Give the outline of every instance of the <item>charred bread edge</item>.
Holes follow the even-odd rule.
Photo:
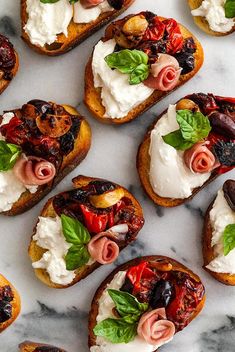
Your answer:
[[[21,300],[19,294],[13,285],[1,274],[0,275],[0,286],[4,286],[6,285],[10,286],[14,296],[13,300],[10,302],[12,306],[12,317],[8,320],[6,322],[0,323],[0,333],[12,324],[17,318],[20,312],[21,308]]]
[[[212,209],[215,200],[214,200],[207,209],[204,221],[204,223],[202,241],[203,256],[204,262],[203,268],[212,276],[217,280],[226,285],[228,285],[235,286],[235,274],[218,273],[210,270],[211,269],[206,268],[206,267],[215,257],[213,247],[211,246],[212,232],[212,228],[210,220],[210,212]]]
[[[235,23],[234,26],[229,32],[223,33],[217,32],[212,30],[209,25],[208,22],[205,17],[199,16],[193,16],[194,21],[197,26],[206,33],[213,36],[219,36],[217,37],[229,35],[235,31]],[[188,3],[191,10],[197,9],[201,4],[202,2],[202,0],[188,0]]]
[[[20,344],[19,345],[20,351],[25,352],[34,352],[34,350],[38,347],[42,347],[46,346],[47,347],[58,348],[58,351],[62,352],[66,352],[65,350],[51,345],[41,343],[37,343],[29,341],[25,341]]]
[[[110,21],[114,19],[123,13],[135,0],[125,0],[125,4],[121,10],[115,10],[107,12],[102,13],[96,20],[86,24],[75,24],[74,22],[70,23],[68,27],[68,32],[72,28],[73,31],[84,28],[85,26],[85,30],[81,34],[76,37],[70,42],[69,34],[67,38],[62,34],[57,35],[58,40],[54,43],[59,43],[59,40],[63,38],[63,45],[59,49],[55,50],[49,50],[45,48],[45,45],[42,47],[35,45],[31,43],[29,37],[25,31],[24,28],[27,22],[26,0],[21,0],[21,13],[22,39],[33,49],[37,52],[44,55],[52,56],[56,56],[64,54],[74,48],[83,41],[104,26]]]
[[[80,115],[76,109],[68,105],[62,105],[70,114],[79,116],[82,119],[80,129],[72,152],[65,156],[60,170],[52,182],[48,185],[43,186],[39,186],[37,193],[32,194],[28,191],[24,192],[21,196],[17,202],[15,202],[10,210],[2,213],[4,215],[12,216],[20,214],[32,208],[36,204],[52,190],[64,177],[77,167],[86,156],[90,148],[91,144],[91,130],[89,125],[82,115]],[[73,157],[74,151],[75,155]],[[76,153],[75,151],[76,147]]]
[[[98,314],[99,302],[98,302],[100,298],[107,286],[112,280],[115,275],[120,271],[124,271],[133,266],[137,265],[143,261],[155,261],[163,259],[169,261],[173,266],[173,270],[179,270],[185,272],[198,282],[202,280],[198,276],[185,266],[177,261],[168,257],[159,255],[153,255],[149,256],[145,256],[136,258],[123,264],[115,269],[100,285],[95,294],[91,304],[91,309],[89,315],[88,327],[89,333],[88,342],[89,348],[96,345],[96,337],[93,332],[93,330],[96,324],[96,318]],[[205,299],[205,294],[203,298],[199,304],[192,317],[190,320],[190,322],[199,314],[202,309],[204,305]]]
[[[19,58],[18,54],[14,48],[14,51],[16,60],[15,64],[12,70],[11,71],[11,72],[13,75],[12,79],[10,80],[1,79],[0,82],[0,94],[3,93],[3,92],[8,86],[12,81],[18,71],[19,67]]]
[[[129,122],[136,118],[157,103],[162,99],[178,88],[184,84],[189,80],[198,72],[202,65],[204,60],[204,56],[203,49],[200,42],[198,40],[188,29],[179,23],[182,33],[184,38],[193,37],[197,47],[197,49],[194,55],[195,59],[195,66],[194,70],[180,77],[178,84],[175,88],[168,92],[164,92],[156,90],[150,97],[129,112],[125,117],[121,118],[109,118],[103,117],[105,110],[101,100],[101,88],[95,88],[94,85],[92,67],[92,55],[90,58],[86,66],[85,73],[85,90],[84,103],[95,118],[104,123],[111,124],[118,124],[118,125]],[[113,25],[111,24],[107,27],[106,31],[108,31],[108,28]],[[102,40],[105,41],[106,37],[103,37]],[[159,18],[164,19],[164,18],[159,16]],[[126,17],[122,19],[124,21]]]
[[[192,199],[199,191],[205,187],[219,176],[216,172],[212,173],[209,179],[200,187],[194,189],[191,196],[187,198],[182,199],[176,198],[170,198],[162,197],[156,194],[153,189],[150,182],[149,178],[150,162],[149,151],[150,143],[150,139],[151,133],[157,123],[163,115],[167,113],[167,109],[158,116],[154,122],[148,129],[138,149],[136,164],[139,176],[142,186],[147,194],[154,203],[161,206],[166,207],[171,207],[178,206]]]
[[[66,285],[56,284],[51,281],[49,276],[45,269],[34,269],[36,276],[45,284],[49,286],[54,288],[61,289],[66,288],[72,286],[89,275],[91,273],[102,265],[96,262],[88,266],[89,265],[85,265],[76,271],[76,276],[70,284]],[[40,259],[45,251],[41,247],[37,246],[35,241],[32,240],[33,235],[35,234],[36,228],[36,224],[31,238],[31,242],[29,248],[29,255],[32,261],[34,262]],[[84,186],[90,182],[96,180],[103,180],[103,179],[79,175],[72,180],[73,184],[74,184],[74,188],[79,188],[82,186]],[[124,190],[124,194],[130,199],[135,207],[135,214],[143,217],[143,212],[141,206],[137,200],[128,190],[121,186],[113,182],[111,182],[115,185],[122,188]],[[53,208],[52,202],[54,197],[51,197],[47,202],[42,210],[40,216],[55,216],[55,212]],[[120,251],[130,244],[126,242],[126,246],[120,247]],[[136,238],[139,231],[134,234],[133,238]]]

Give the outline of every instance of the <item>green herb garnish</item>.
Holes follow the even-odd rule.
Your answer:
[[[224,255],[227,256],[231,250],[233,250],[235,247],[235,224],[230,224],[226,226],[224,231],[223,234],[223,239]]]
[[[84,265],[88,262],[90,257],[89,253],[87,249],[87,245],[91,239],[90,235],[88,231],[79,221],[75,219],[62,214],[61,217],[62,228],[64,236],[67,242],[72,244],[67,253],[65,257],[66,267],[67,270],[74,270]]]
[[[122,73],[128,74],[130,75],[129,79],[129,83],[132,85],[138,84],[148,78],[149,74],[150,68],[148,64],[148,55],[141,51],[135,49],[133,50],[125,49],[118,52],[113,53],[105,57],[105,60],[109,67],[113,69],[118,69]]]
[[[226,0],[224,7],[225,9],[225,14],[226,18],[234,18],[235,16],[235,0]]]
[[[105,338],[113,343],[127,343],[133,340],[137,334],[138,321],[143,313],[148,310],[148,303],[140,303],[137,298],[130,294],[129,293],[111,289],[107,289],[109,294],[115,304],[116,310],[121,317],[117,319],[109,318],[102,321],[96,325],[93,331],[96,336],[100,336]]]
[[[12,169],[14,166],[22,151],[20,147],[14,144],[6,143],[5,141],[1,140],[0,141],[0,171],[6,171]]]
[[[189,110],[178,110],[176,113],[176,119],[179,125],[180,129],[172,132],[162,137],[165,143],[166,143],[178,150],[186,150],[193,146],[196,143],[206,138],[211,130],[209,119],[200,112],[193,112]]]

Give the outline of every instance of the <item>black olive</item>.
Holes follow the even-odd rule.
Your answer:
[[[162,279],[158,281],[154,287],[150,297],[150,306],[154,309],[164,307],[166,307],[169,303],[174,291],[174,288],[171,282],[170,282]]]
[[[182,69],[181,74],[186,74],[190,72],[194,69],[195,65],[195,59],[192,53],[188,52],[190,53],[184,52],[180,52],[180,53],[175,55],[175,57],[179,63],[179,65]]]
[[[235,143],[231,142],[226,142],[222,140],[219,140],[213,147],[213,152],[216,156],[216,157],[221,164],[230,167],[235,166]]]
[[[85,190],[80,189],[76,189],[70,192],[70,194],[71,199],[72,199],[79,202],[84,203],[85,203],[87,198],[89,194],[89,192]]]
[[[223,190],[225,198],[230,207],[234,212],[235,210],[235,180],[228,180],[224,183],[223,187]]]
[[[4,300],[0,301],[0,323],[2,323],[8,320],[12,317],[12,305],[7,301]]]
[[[146,11],[145,13],[144,11],[144,15],[147,21],[151,23],[154,17],[155,18],[157,15],[156,14],[150,11]]]
[[[49,103],[45,101],[37,99],[33,99],[35,100],[31,100],[27,103],[30,104],[36,107],[39,112],[43,114],[48,113],[53,113],[52,109],[52,105]]]
[[[0,36],[0,69],[4,71],[7,70],[12,70],[13,66],[14,67],[16,60],[15,54],[13,46],[5,36],[1,35]]]
[[[132,294],[133,290],[133,286],[134,287],[130,280],[128,280],[130,279],[126,277],[125,281],[123,285],[120,289],[120,291],[128,292],[128,293]]]
[[[218,133],[226,136],[226,137],[234,139],[235,137],[235,120],[230,116],[226,114],[216,111],[212,113],[211,113],[209,117],[211,125],[213,130]]]
[[[97,194],[102,194],[106,192],[111,191],[115,189],[115,185],[112,183],[108,181],[102,181],[96,180],[98,181],[94,181],[89,184],[92,185],[96,188],[95,189]]]
[[[121,10],[122,7],[124,3],[124,0],[108,0],[109,5],[115,9],[116,10]]]

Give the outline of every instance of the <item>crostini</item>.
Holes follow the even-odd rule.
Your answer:
[[[19,314],[21,309],[21,304],[20,297],[18,293],[11,283],[2,275],[0,273],[0,333],[8,327],[15,321]]]
[[[74,190],[61,193],[49,199],[42,211],[34,231],[29,249],[29,253],[36,276],[48,286],[56,288],[65,288],[73,285],[87,276],[101,265],[110,264],[118,258],[120,251],[133,241],[144,224],[144,220],[141,206],[131,193],[121,186],[109,181],[90,177],[80,176],[73,179]]]
[[[231,170],[235,167],[235,98],[229,98],[217,96],[210,94],[197,93],[189,95],[182,99],[175,105],[170,105],[167,111],[166,111],[158,117],[156,122],[147,132],[139,148],[137,156],[137,167],[141,183],[147,194],[155,204],[166,207],[170,207],[177,206],[194,197],[201,189],[220,175]]]
[[[235,251],[235,180],[227,180],[221,189],[219,190],[215,199],[208,209],[206,213],[203,232],[203,246],[204,268],[217,280],[227,285],[235,285],[235,269],[234,265]]]
[[[87,64],[85,72],[85,95],[84,102],[95,118],[104,123],[123,124],[134,119],[175,89],[181,86],[195,75],[203,64],[203,50],[199,42],[191,32],[173,19],[163,18],[147,11],[128,16],[112,23],[107,27],[105,35],[94,48],[93,53]]]
[[[72,49],[103,26],[107,23],[121,14],[135,1],[133,0],[21,0],[22,39],[32,48],[41,54],[52,56],[60,55],[65,53]]]
[[[19,66],[19,60],[18,55],[9,39],[4,36],[0,33],[0,94],[6,89],[16,74],[18,70]]]
[[[189,5],[196,25],[205,32],[210,35],[217,36],[224,36],[233,33],[235,30],[235,11],[234,0],[188,0]]]
[[[39,100],[31,100],[20,108],[4,112],[0,119],[0,212],[6,215],[14,215],[19,214],[29,209],[37,203],[47,194],[70,172],[83,160],[89,151],[91,140],[91,131],[88,123],[73,107],[66,105],[60,105],[50,102]]]
[[[137,258],[126,263],[114,270],[100,286],[96,292],[91,305],[91,309],[89,317],[89,342],[90,352],[99,352],[103,351],[112,352],[124,352],[133,351],[138,352],[149,351],[156,351],[159,347],[173,339],[175,334],[183,329],[199,314],[203,307],[205,300],[205,290],[200,278],[185,266],[170,258],[158,255]]]
[[[19,348],[21,352],[66,352],[65,350],[51,345],[39,343],[37,343],[29,341],[25,341],[19,345]]]

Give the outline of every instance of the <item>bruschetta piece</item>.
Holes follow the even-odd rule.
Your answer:
[[[47,194],[70,172],[83,160],[89,151],[91,140],[91,130],[85,118],[80,115],[75,108],[67,105],[60,105],[50,102],[38,100],[31,100],[21,108],[5,112],[0,117],[0,182],[1,186],[0,199],[0,212],[6,215],[14,215],[19,214],[31,208],[37,203]]]
[[[66,352],[65,350],[51,345],[39,343],[37,343],[29,341],[25,341],[19,345],[19,348],[21,352]]]
[[[189,95],[179,101],[177,104],[169,106],[168,110],[159,116],[153,126],[151,126],[139,148],[137,156],[137,167],[141,183],[147,194],[154,203],[166,207],[178,206],[191,199],[204,187],[220,175],[231,170],[235,167],[235,124],[234,120],[235,112],[235,99],[217,96],[210,94],[199,93]]]
[[[16,74],[18,70],[19,66],[19,60],[18,55],[12,44],[7,37],[6,37],[1,34],[0,35],[0,94],[7,88]]]
[[[21,0],[21,10],[22,38],[31,48],[44,55],[55,56],[63,54],[71,50],[102,27],[125,11],[135,0],[56,0]]]
[[[0,333],[12,324],[17,318],[20,312],[21,308],[21,304],[20,297],[18,293],[11,283],[1,274],[0,275]]]
[[[235,31],[235,11],[233,1],[227,0],[187,0],[196,25],[205,32],[210,35],[217,36],[225,36],[230,34]]]
[[[119,252],[134,240],[144,224],[144,220],[141,206],[131,193],[121,186],[109,181],[90,177],[80,176],[73,179],[74,190],[61,193],[48,200],[41,213],[34,231],[29,248],[29,253],[36,276],[45,284],[54,288],[65,288],[73,285],[87,276],[101,265],[110,264],[118,258]]]
[[[85,95],[84,102],[95,118],[104,123],[121,124],[131,121],[155,104],[168,94],[181,86],[194,76],[202,66],[204,58],[202,46],[194,35],[182,25],[173,19],[160,17],[150,12],[146,11],[134,15],[130,15],[109,25],[106,30],[105,35],[95,46],[92,55],[87,64],[85,74]]]
[[[227,285],[235,286],[235,266],[234,268],[235,248],[235,180],[230,179],[225,182],[223,186],[218,192],[215,199],[207,210],[204,222],[203,237],[203,246],[204,268],[207,271],[217,280]]]
[[[89,317],[89,344],[90,352],[98,352],[106,350],[110,352],[116,351],[123,352],[134,351],[138,352],[147,351],[156,351],[159,347],[168,342],[173,338],[176,333],[182,330],[199,314],[203,307],[205,300],[205,289],[199,277],[186,267],[180,263],[170,258],[163,256],[154,255],[134,259],[120,266],[111,273],[102,283],[96,292],[92,302]]]

